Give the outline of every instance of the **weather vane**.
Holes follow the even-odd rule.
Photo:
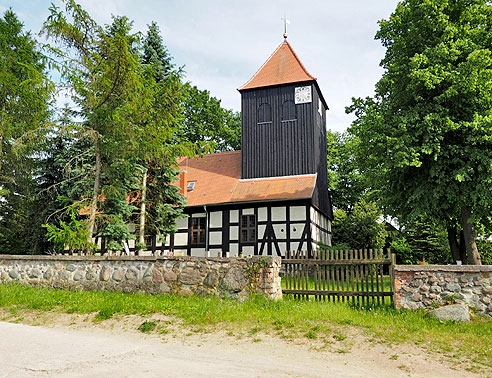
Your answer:
[[[290,24],[290,20],[287,19],[285,15],[284,13],[284,18],[281,19],[284,21],[284,29],[283,38],[286,39],[287,39],[288,34],[287,33],[287,24]]]

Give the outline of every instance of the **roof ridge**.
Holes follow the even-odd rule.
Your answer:
[[[289,48],[296,59],[305,73],[313,80],[318,80],[309,73],[304,65],[296,53],[291,45],[288,41],[284,41],[283,43],[286,43],[288,47]]]
[[[237,90],[240,90],[248,85],[258,74],[266,65],[272,58],[284,43],[286,43],[286,41],[285,41],[280,44],[277,47],[274,51],[275,52],[271,53],[267,60],[263,63],[260,67],[250,79]]]
[[[183,156],[178,157],[177,160],[181,160],[186,158],[190,159],[203,158],[208,157],[212,157],[216,155],[220,155],[233,154],[241,153],[241,150],[235,150],[231,151],[224,151],[212,153],[205,154],[201,155],[197,154],[194,156],[193,157]]]
[[[241,150],[235,150],[233,151],[223,151],[219,152],[211,153],[200,155],[198,154],[196,155],[191,159],[195,158],[199,158],[212,157],[216,155],[223,155],[232,154],[236,154],[241,152]]]

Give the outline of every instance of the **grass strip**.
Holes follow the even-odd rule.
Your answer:
[[[289,339],[304,338],[310,339],[329,338],[336,341],[345,339],[344,331],[349,327],[357,327],[364,330],[370,339],[388,343],[413,343],[450,357],[457,357],[488,368],[492,368],[492,319],[479,317],[468,323],[441,322],[427,317],[423,311],[401,311],[389,308],[365,309],[355,308],[343,303],[310,302],[291,299],[272,301],[260,296],[255,296],[241,302],[231,299],[223,299],[216,297],[132,294],[114,292],[70,291],[22,286],[17,284],[2,284],[0,288],[0,308],[25,309],[83,314],[97,313],[96,320],[108,319],[115,314],[140,314],[159,313],[181,319],[184,326],[195,327],[214,327],[218,326],[222,329],[234,330],[254,329],[253,335],[259,332],[276,334]]]

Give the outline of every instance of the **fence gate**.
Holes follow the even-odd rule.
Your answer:
[[[394,293],[393,266],[395,262],[395,255],[388,252],[385,257],[382,250],[365,249],[363,250],[343,250],[339,251],[329,250],[312,252],[311,256],[305,251],[287,251],[282,263],[285,274],[285,287],[282,294],[292,295],[296,298],[310,300],[348,302],[357,305],[369,306],[394,304],[393,293]]]

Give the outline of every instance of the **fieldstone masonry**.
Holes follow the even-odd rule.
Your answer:
[[[282,297],[280,276],[281,258],[273,256],[264,257],[256,256],[248,258],[222,258],[167,256],[24,256],[0,255],[0,284],[14,281],[24,284],[40,287],[48,287],[73,290],[104,290],[128,292],[141,292],[157,294],[168,293],[184,295],[217,295],[225,297],[242,298],[254,292],[264,295],[269,298],[278,299]]]
[[[492,265],[481,266],[435,265],[396,265],[394,269],[395,285],[395,304],[397,308],[413,309],[428,308],[452,302],[468,305],[484,315],[492,316]]]

